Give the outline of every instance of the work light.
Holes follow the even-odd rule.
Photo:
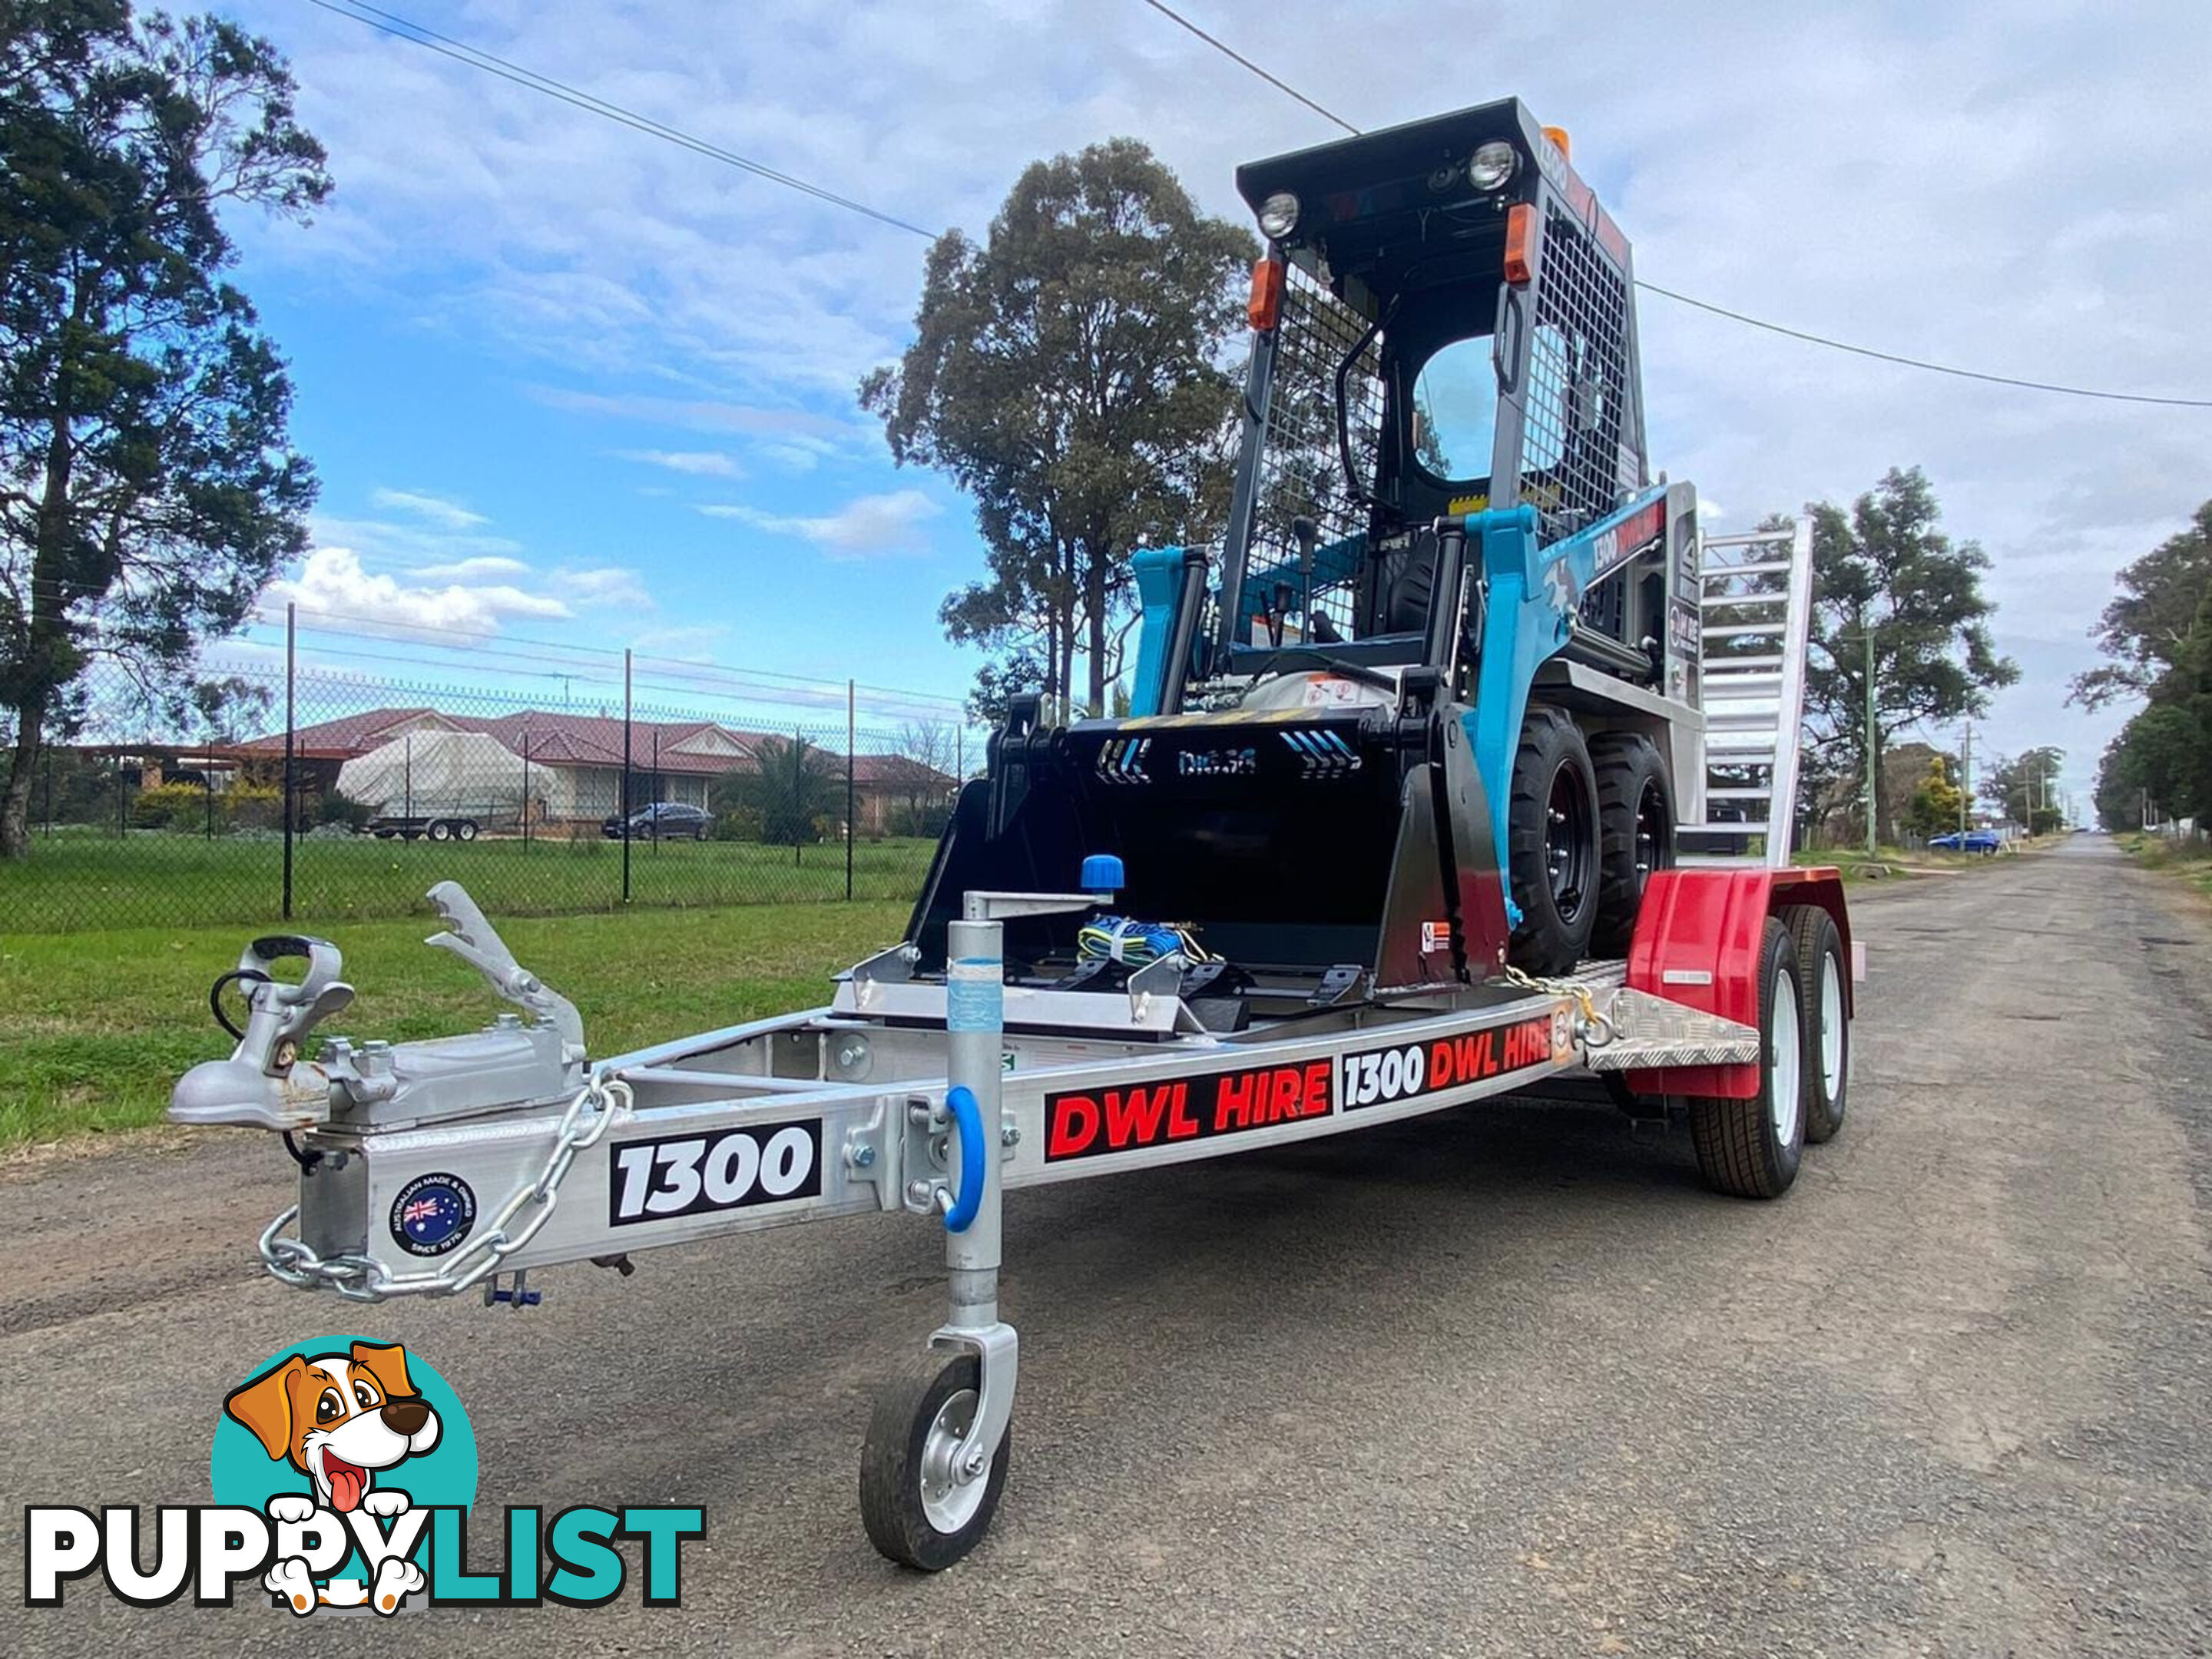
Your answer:
[[[1289,235],[1297,224],[1300,210],[1300,202],[1291,192],[1281,191],[1269,196],[1261,205],[1258,217],[1259,226],[1270,239],[1279,240]]]
[[[1486,193],[1498,190],[1510,180],[1517,168],[1518,154],[1510,143],[1503,140],[1493,140],[1481,145],[1474,151],[1468,166],[1468,179],[1476,190]]]

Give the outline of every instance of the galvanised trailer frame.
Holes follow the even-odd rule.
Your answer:
[[[958,1560],[987,1529],[1005,1481],[1019,1343],[996,1307],[1006,1189],[1146,1170],[1342,1133],[1495,1097],[1576,1070],[1607,1075],[1625,1105],[1657,1115],[1688,1103],[1732,1133],[1787,1151],[1789,1183],[1816,1087],[1841,1111],[1853,957],[1837,872],[1737,867],[1656,872],[1631,957],[1552,981],[1438,984],[1331,1002],[1325,993],[1239,1031],[1209,1030],[1180,994],[1184,963],[1170,957],[1105,994],[1006,981],[1000,946],[1006,920],[1099,906],[1104,894],[969,893],[942,977],[918,978],[911,945],[881,952],[841,975],[830,1005],[591,1061],[574,1009],[519,965],[461,888],[446,882],[431,892],[451,927],[429,942],[462,956],[521,1010],[472,1035],[394,1046],[326,1036],[307,1058],[312,1028],[352,1000],[336,946],[298,935],[257,939],[231,975],[248,987],[251,1016],[232,1058],[197,1066],[176,1088],[173,1118],[281,1130],[300,1164],[300,1198],[260,1237],[266,1268],[283,1283],[364,1302],[482,1289],[486,1304],[534,1304],[529,1271],[583,1260],[629,1272],[632,1255],[652,1248],[846,1215],[937,1217],[945,1231],[949,1316],[882,1392],[862,1454],[862,1510],[871,1538],[892,1559],[929,1570]],[[296,981],[271,971],[286,957],[307,962]],[[1826,947],[1775,950],[1778,931]]]

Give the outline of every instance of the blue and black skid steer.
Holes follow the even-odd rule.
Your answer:
[[[1049,726],[1024,702],[993,741],[989,775],[964,793],[916,916],[925,957],[941,963],[945,926],[967,888],[1060,884],[1085,853],[1121,855],[1130,913],[1177,920],[1217,962],[1193,962],[1215,1012],[1240,1018],[1253,1000],[1486,980],[1508,968],[1558,975],[1587,957],[1625,957],[1649,875],[1674,861],[1679,787],[1702,759],[1695,489],[1650,476],[1628,242],[1569,163],[1566,138],[1509,100],[1247,165],[1237,179],[1269,243],[1254,273],[1242,443],[1226,539],[1217,565],[1197,549],[1157,549],[1136,556],[1142,624],[1130,717]],[[1030,965],[1096,975],[1065,918],[1017,923],[1008,948]]]

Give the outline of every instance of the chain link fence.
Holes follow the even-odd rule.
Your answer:
[[[33,775],[30,856],[0,866],[0,933],[60,933],[151,925],[317,924],[432,914],[423,894],[438,879],[459,880],[493,917],[669,907],[912,899],[919,889],[961,780],[981,769],[982,740],[951,701],[606,653],[552,672],[517,668],[497,647],[430,646],[300,623],[283,649],[210,663],[195,686],[154,696],[120,665],[99,664],[75,688]],[[359,662],[449,674],[363,671]]]

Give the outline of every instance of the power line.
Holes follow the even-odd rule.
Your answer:
[[[1959,368],[1858,345],[1773,323],[1681,294],[1641,279],[1635,280],[1638,288],[1746,325],[1823,347],[1931,373],[2018,388],[2094,399],[2171,407],[2212,408],[2212,399],[2162,396],[2086,388],[2028,380]],[[1353,136],[1363,136],[1364,131],[1312,100],[1206,32],[1159,0],[1144,0],[1146,4],[1259,77]]]
[[[2115,392],[2032,380],[1946,365],[1846,343],[1752,317],[1639,279],[1638,288],[1747,325],[1834,349],[1934,373],[2008,386],[2095,399],[2175,407],[2212,408],[2212,400]]]
[[[321,9],[364,24],[392,38],[405,41],[743,171],[878,222],[934,240],[938,233],[769,167],[546,76],[527,69],[359,0],[343,4],[329,0],[309,0]]]
[[[1159,0],[1144,0],[1152,9],[1306,107],[1354,136],[1362,136],[1362,130],[1303,94],[1253,61],[1246,58]]]

